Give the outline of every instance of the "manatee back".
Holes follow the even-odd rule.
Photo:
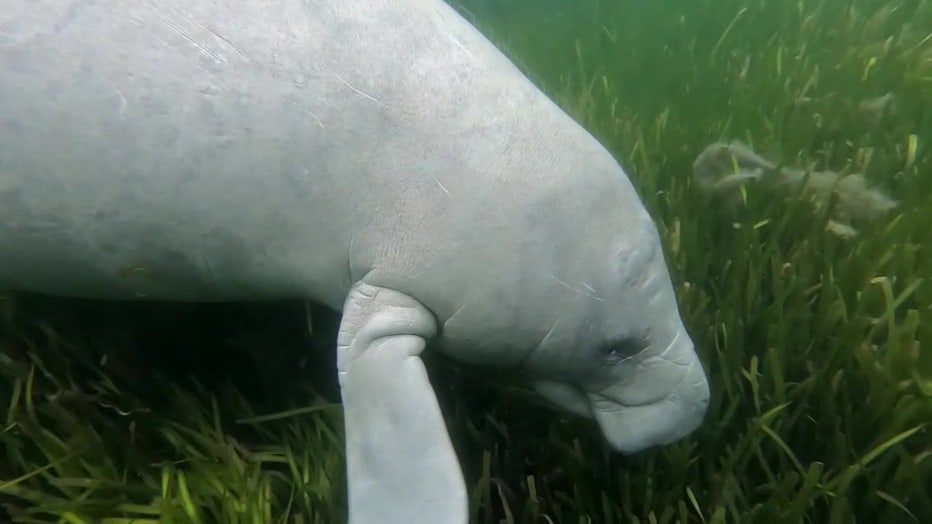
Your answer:
[[[79,3],[15,3],[0,52],[0,261],[0,286],[70,295],[211,300],[303,296],[339,307],[349,284],[376,269],[392,284],[407,285],[418,278],[426,282],[423,296],[437,296],[437,309],[456,307],[439,301],[456,289],[436,290],[441,279],[454,288],[508,281],[520,264],[513,247],[529,236],[547,239],[547,229],[529,224],[540,203],[563,191],[571,200],[574,169],[579,184],[616,184],[606,176],[591,177],[578,166],[585,157],[607,155],[594,140],[541,93],[484,37],[440,0],[221,2],[174,0],[141,3],[99,0]]]

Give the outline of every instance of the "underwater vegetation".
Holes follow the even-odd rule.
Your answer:
[[[661,2],[594,0],[455,1],[543,89],[617,154],[659,225],[684,317],[710,378],[713,396],[704,426],[682,442],[627,458],[610,453],[593,424],[552,411],[506,377],[430,358],[433,376],[471,491],[474,523],[932,522],[932,152],[932,1],[826,0],[805,1],[715,0]],[[336,403],[332,352],[336,315],[301,304],[242,306],[105,304],[17,295],[0,301],[0,523],[333,523],[345,518],[341,415]],[[715,164],[698,162],[703,152],[722,144],[740,147],[717,149]],[[710,191],[704,182],[725,180],[726,191]]]
[[[849,238],[857,235],[857,231],[849,224],[839,221],[871,221],[881,218],[898,204],[878,189],[869,187],[863,174],[840,174],[833,171],[817,171],[780,166],[760,156],[737,140],[728,144],[718,143],[706,147],[699,155],[693,165],[694,182],[698,187],[723,196],[728,196],[737,201],[744,198],[744,185],[748,183],[767,183],[769,192],[776,193],[780,191],[789,192],[792,199],[804,198],[810,200],[815,214],[827,206],[832,206],[837,219],[829,219],[825,229],[842,237]]]

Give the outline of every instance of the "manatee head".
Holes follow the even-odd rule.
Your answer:
[[[595,419],[611,446],[621,453],[634,453],[652,446],[668,444],[689,434],[700,425],[706,412],[710,393],[705,373],[681,319],[657,232],[652,222],[642,213],[634,226],[606,247],[604,259],[590,265],[585,282],[578,282],[579,291],[571,301],[563,303],[551,329],[524,364],[535,390],[553,404],[574,413]]]

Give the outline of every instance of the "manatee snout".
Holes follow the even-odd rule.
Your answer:
[[[709,385],[703,367],[685,330],[681,329],[662,351],[646,350],[614,364],[611,369],[603,369],[601,378],[595,383],[578,385],[544,380],[534,382],[534,389],[555,406],[584,417],[595,419],[608,443],[619,453],[631,454],[656,446],[666,445],[683,438],[695,431],[704,420],[710,397]],[[606,376],[615,378],[606,381]]]
[[[623,381],[596,392],[588,392],[593,416],[599,425],[607,441],[616,451],[627,454],[635,453],[654,446],[667,445],[685,437],[697,429],[705,418],[710,396],[709,385],[702,366],[688,337],[683,333],[662,355],[648,357],[638,364],[632,380]]]

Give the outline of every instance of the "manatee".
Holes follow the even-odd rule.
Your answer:
[[[441,0],[213,0],[85,1],[11,0],[5,4],[0,34],[0,289],[84,298],[221,302],[301,299],[326,305],[342,314],[337,347],[337,368],[345,417],[350,523],[462,523],[468,520],[467,488],[421,355],[427,346],[460,363],[514,371],[556,406],[592,418],[614,450],[628,454],[681,439],[702,424],[709,398],[707,378],[679,313],[658,232],[625,171],[605,147],[535,85],[477,29]]]

